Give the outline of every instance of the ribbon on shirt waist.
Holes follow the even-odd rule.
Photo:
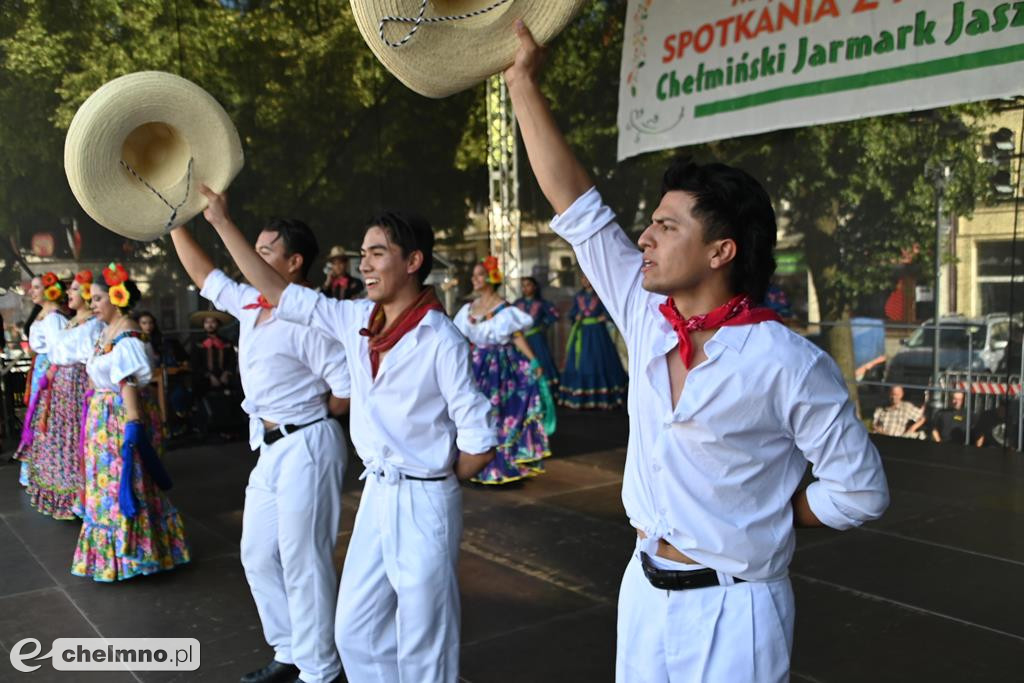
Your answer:
[[[599,317],[589,316],[578,320],[571,327],[567,344],[567,348],[574,348],[575,352],[575,366],[577,370],[580,368],[580,358],[582,350],[582,326],[587,326],[604,323]]]
[[[18,449],[20,451],[30,446],[34,439],[33,420],[37,411],[41,394],[49,389],[49,376],[45,373],[39,378],[36,391],[32,396],[24,418]]]
[[[85,462],[86,454],[87,434],[86,430],[89,411],[92,397],[97,391],[93,388],[89,388],[84,392],[80,421],[80,428],[78,449],[79,467],[82,482],[86,482],[86,469]],[[84,512],[86,503],[85,498],[85,486],[80,486],[78,492],[79,502],[82,512],[80,516],[84,518]]]
[[[396,466],[382,457],[375,455],[364,461],[364,472],[360,475],[359,480],[366,480],[370,474],[376,475],[386,483],[393,485],[398,483],[401,478],[401,473]]]
[[[542,332],[544,328],[541,326],[536,326],[530,328],[524,332],[524,336],[529,337],[537,334]]]

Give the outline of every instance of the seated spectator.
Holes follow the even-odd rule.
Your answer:
[[[246,420],[240,406],[242,398],[237,371],[237,355],[233,343],[220,334],[221,324],[233,321],[231,317],[219,311],[204,310],[194,313],[191,318],[192,325],[201,322],[204,333],[203,338],[194,344],[192,351],[192,390],[198,413],[200,430],[209,434],[218,434],[225,439],[231,439],[240,434]]]
[[[348,256],[343,247],[335,246],[330,249],[327,259],[326,279],[321,291],[327,296],[341,300],[354,299],[362,293],[364,286],[361,280],[349,274],[348,269]]]
[[[161,375],[165,384],[163,388],[167,405],[161,402],[161,409],[165,411],[165,418],[170,436],[179,436],[188,430],[192,402],[186,379],[189,368],[188,355],[180,342],[172,337],[164,337],[154,316],[150,311],[142,311],[136,316],[142,332],[147,335],[156,355],[155,367],[163,371]]]
[[[932,438],[935,442],[964,444],[966,433],[966,412],[964,408],[965,393],[961,391],[952,393],[951,402],[951,407],[937,410],[932,417],[931,432]]]
[[[925,423],[924,411],[923,407],[917,406],[910,402],[904,400],[904,390],[902,386],[893,386],[890,390],[890,405],[876,409],[873,418],[873,428],[875,432],[884,435],[919,439],[924,437],[924,433],[919,431]]]

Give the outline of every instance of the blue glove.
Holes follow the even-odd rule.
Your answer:
[[[129,518],[134,517],[138,509],[131,483],[134,463],[133,453],[138,451],[144,471],[148,473],[158,487],[163,490],[168,490],[173,485],[172,481],[146,435],[144,425],[140,422],[131,422],[126,425],[121,454],[122,458],[122,468],[119,492],[119,502],[122,512]]]
[[[144,430],[142,424],[138,422],[129,422],[126,426],[121,451],[121,466],[118,499],[121,512],[126,518],[134,518],[138,511],[138,507],[133,488],[134,470],[134,453],[144,436]]]

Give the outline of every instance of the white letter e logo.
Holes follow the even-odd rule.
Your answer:
[[[23,660],[36,658],[41,653],[41,645],[39,641],[33,638],[26,638],[16,643],[12,648],[10,652],[10,658],[12,666],[17,670],[21,672],[32,672],[40,668],[40,665],[30,666],[23,664]],[[35,647],[31,653],[25,654],[22,651],[23,647],[30,643]]]

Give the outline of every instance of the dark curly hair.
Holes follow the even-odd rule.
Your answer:
[[[734,293],[745,293],[758,303],[763,301],[776,267],[773,252],[777,237],[776,217],[770,198],[760,183],[743,170],[719,163],[698,164],[685,157],[679,157],[671,162],[663,177],[662,196],[672,191],[682,191],[693,195],[695,201],[692,211],[694,217],[703,225],[705,242],[721,239],[733,239],[737,246],[737,253],[730,272],[730,284]]]

